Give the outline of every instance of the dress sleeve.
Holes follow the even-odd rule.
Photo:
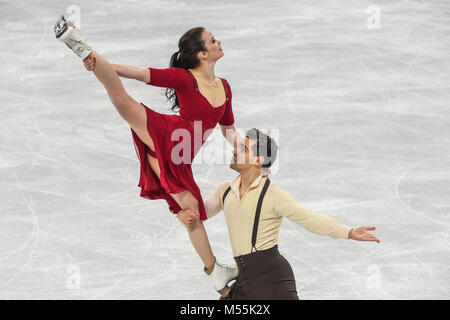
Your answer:
[[[163,69],[149,68],[150,72],[150,81],[146,84],[160,87],[171,88],[176,90],[180,90],[185,87],[187,79],[186,71],[181,68],[169,68]]]
[[[225,111],[222,117],[219,122],[220,125],[227,126],[234,124],[234,117],[232,107],[232,92],[230,87],[227,81],[225,81],[225,86],[226,86],[225,90],[227,90],[227,94],[228,98],[227,103],[226,101]]]

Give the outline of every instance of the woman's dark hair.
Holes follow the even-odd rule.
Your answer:
[[[200,61],[197,56],[198,52],[207,50],[204,41],[201,39],[202,33],[205,29],[202,27],[197,27],[189,30],[180,38],[178,45],[179,50],[173,54],[171,58],[169,67],[189,69],[193,69],[199,65]],[[174,113],[179,111],[179,102],[175,90],[170,88],[166,88],[165,92],[166,98],[170,101],[172,105],[171,109]]]
[[[278,150],[278,146],[273,138],[257,129],[253,128],[246,132],[246,137],[252,140],[256,140],[257,142],[253,147],[253,153],[257,156],[264,156],[264,162],[262,166],[264,168],[268,168],[274,163],[277,156]]]

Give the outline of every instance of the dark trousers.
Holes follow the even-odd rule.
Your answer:
[[[297,293],[295,280],[291,266],[285,258],[281,256],[277,245],[269,249],[258,251],[250,254],[239,256],[234,258],[238,267],[239,273],[237,280],[233,285],[230,293],[227,299],[232,300],[299,300]]]

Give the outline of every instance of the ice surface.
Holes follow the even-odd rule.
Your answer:
[[[450,83],[450,4],[447,0],[425,1],[223,1],[78,1],[82,33],[91,45],[112,62],[140,66],[166,67],[181,34],[190,27],[203,25],[222,41],[225,57],[217,63],[216,72],[231,83],[236,126],[243,128],[255,127],[279,130],[280,163],[271,180],[294,195],[304,206],[337,218],[352,227],[374,225],[381,243],[346,241],[317,236],[286,220],[280,232],[280,250],[293,267],[301,299],[449,299],[450,126],[449,111]],[[217,299],[183,228],[162,201],[149,201],[139,197],[139,166],[128,125],[121,119],[93,74],[86,72],[77,57],[53,37],[53,24],[71,3],[58,1],[17,1],[0,1],[1,68],[0,76],[0,299]],[[195,176],[205,198],[221,182],[237,176],[226,164],[194,163]],[[223,213],[205,223],[215,255],[228,265],[233,261]],[[125,79],[123,83],[131,96],[158,111],[170,113],[160,89]],[[371,16],[379,9],[379,28],[373,28]],[[205,149],[218,148],[221,139],[215,139]]]

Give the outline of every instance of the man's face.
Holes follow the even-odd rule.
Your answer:
[[[262,163],[263,159],[262,157],[257,157],[254,153],[254,147],[257,142],[256,140],[252,140],[247,137],[245,139],[245,143],[241,143],[234,148],[233,153],[233,157],[231,161],[230,168],[238,172],[252,167],[256,167],[261,168]]]

